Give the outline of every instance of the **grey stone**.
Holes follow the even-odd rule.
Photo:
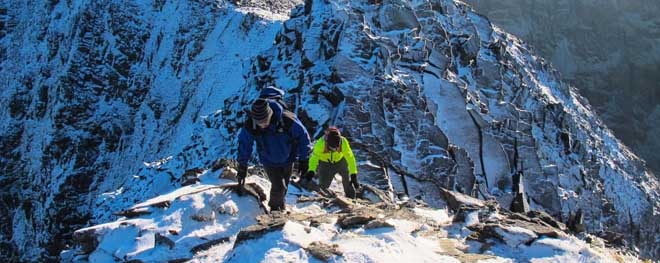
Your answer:
[[[327,262],[336,256],[342,256],[343,254],[339,249],[338,245],[335,244],[331,245],[321,242],[315,241],[310,244],[305,250],[321,261]]]

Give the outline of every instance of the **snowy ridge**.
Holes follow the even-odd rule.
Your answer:
[[[7,223],[0,226],[2,257],[27,261],[54,261],[64,249],[66,260],[141,259],[158,261],[174,248],[176,258],[217,259],[241,261],[227,253],[242,229],[259,218],[257,203],[208,185],[228,185],[214,178],[231,166],[236,148],[236,134],[245,117],[243,110],[265,85],[275,85],[287,91],[286,99],[316,139],[327,125],[338,125],[350,140],[359,161],[360,179],[392,203],[413,199],[429,204],[420,208],[434,214],[447,208],[442,193],[447,189],[481,199],[497,200],[505,223],[515,194],[512,174],[522,171],[525,199],[533,210],[544,211],[564,224],[577,213],[583,216],[584,237],[596,242],[588,245],[569,237],[546,240],[542,235],[484,220],[482,213],[462,213],[468,220],[459,220],[456,241],[462,253],[479,251],[505,258],[527,260],[508,253],[534,250],[551,258],[572,257],[595,246],[598,251],[585,253],[592,259],[609,256],[608,250],[601,250],[600,236],[611,246],[627,247],[649,259],[658,256],[658,184],[638,158],[616,140],[575,90],[558,81],[557,73],[516,38],[505,33],[458,1],[308,1],[305,6],[295,2],[155,1],[151,3],[67,1],[30,5],[23,2],[5,4],[9,19],[2,39],[1,77],[8,84],[0,99],[8,108],[0,110],[2,161],[0,220]],[[396,227],[375,231],[377,238],[341,237],[346,243],[357,242],[374,249],[393,236],[403,248],[413,243],[429,244],[409,231],[411,222],[392,221]],[[286,237],[311,224],[305,220],[296,220],[263,242],[289,239],[276,252],[304,261],[310,256],[299,249],[310,246],[309,238]],[[73,244],[73,231],[80,229],[99,231],[97,247]],[[219,250],[189,252],[204,239],[230,238]],[[144,206],[186,191],[206,190],[169,203],[169,208]],[[125,219],[113,214],[133,207],[148,214]],[[328,242],[328,234],[342,231],[333,224],[312,239]],[[295,202],[302,191],[293,189],[290,202],[294,211],[305,208]],[[318,213],[336,213],[336,209],[316,203]],[[124,246],[116,242],[124,233],[136,236]],[[250,252],[246,246],[231,247],[237,255]],[[179,240],[168,229],[180,230],[182,234],[191,238]],[[487,233],[483,239],[476,237],[465,243],[471,233]],[[489,251],[490,237],[502,242]],[[237,216],[246,218],[246,225],[232,223]],[[433,259],[456,255],[423,254]],[[546,247],[561,246],[561,255]],[[255,255],[270,255],[270,246]],[[260,167],[254,166],[249,173],[258,175]],[[5,52],[20,45],[20,52]],[[475,225],[467,232],[462,224]],[[448,219],[462,212],[452,211]],[[268,184],[258,184],[267,192]]]
[[[77,250],[63,252],[62,259],[67,262],[104,262],[125,261],[158,262],[171,261],[208,262],[393,262],[401,260],[411,260],[415,262],[513,262],[522,261],[551,262],[573,260],[584,262],[615,262],[615,258],[631,262],[637,259],[606,248],[595,239],[589,244],[565,234],[555,237],[540,237],[532,230],[516,226],[496,228],[496,234],[505,241],[492,240],[487,248],[474,241],[470,227],[480,224],[479,219],[462,221],[449,215],[447,208],[430,208],[420,203],[384,204],[372,204],[347,200],[331,200],[295,186],[291,187],[287,198],[288,214],[265,215],[254,196],[242,196],[233,190],[234,182],[208,175],[201,177],[200,184],[183,187],[127,209],[137,211],[142,207],[151,207],[150,211],[121,218],[116,221],[78,230],[74,235],[79,245]],[[247,183],[269,187],[268,181],[258,176],[250,176]],[[334,183],[330,189],[341,190],[340,183]],[[488,217],[503,217],[495,212]],[[158,205],[167,200],[171,201],[164,205]]]

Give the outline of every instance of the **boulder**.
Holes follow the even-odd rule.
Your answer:
[[[238,234],[235,242],[233,247],[235,248],[245,241],[259,238],[265,234],[283,229],[286,222],[286,218],[273,218],[272,220],[261,222],[257,224],[249,226],[241,230]]]
[[[202,251],[205,251],[217,245],[229,242],[231,238],[227,237],[224,237],[216,239],[194,246],[190,251],[193,254],[195,254]]]
[[[192,169],[189,169],[185,171],[183,175],[179,179],[181,186],[185,186],[189,185],[194,184],[200,181],[199,176],[203,174],[205,170],[201,168],[196,168]]]
[[[330,261],[333,257],[338,256],[342,256],[342,252],[339,250],[339,246],[336,244],[331,245],[317,241],[316,241],[309,244],[309,246],[305,250],[321,261],[326,262]]]
[[[458,212],[461,206],[470,207],[481,208],[485,208],[486,204],[482,200],[474,198],[470,196],[442,188],[440,190],[446,202],[450,209],[454,212]]]
[[[350,228],[358,227],[366,224],[377,218],[377,214],[373,213],[363,212],[364,213],[349,214],[342,216],[339,217],[338,222],[339,226],[345,229]]]

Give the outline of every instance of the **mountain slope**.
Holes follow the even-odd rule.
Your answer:
[[[561,73],[562,79],[577,87],[583,95],[589,99],[592,105],[615,135],[642,157],[657,175],[660,170],[660,157],[656,150],[660,145],[656,135],[660,125],[658,99],[660,78],[657,73],[660,69],[660,20],[655,14],[660,11],[660,2],[645,0],[600,2],[588,1],[521,1],[517,0],[497,1],[466,0],[479,12],[486,15],[496,24],[531,44],[540,55],[549,59]]]
[[[242,61],[269,47],[280,25],[277,19],[282,19],[294,3],[282,6],[283,13],[268,12],[269,19],[261,19],[257,15],[214,1],[183,2],[103,1],[14,1],[2,4],[7,20],[4,29],[7,33],[1,40],[4,52],[1,64],[4,87],[1,100],[3,105],[10,105],[0,111],[2,134],[2,192],[2,255],[19,256],[25,260],[56,257],[69,241],[72,231],[94,219],[95,197],[119,188],[140,169],[143,161],[154,161],[175,152],[192,139],[190,125],[198,121],[200,113],[213,113],[242,83]]]
[[[581,210],[590,233],[618,233],[625,236],[631,246],[639,246],[645,255],[657,255],[658,224],[654,221],[657,211],[658,183],[640,160],[616,139],[595,114],[586,101],[572,88],[559,81],[558,73],[540,58],[533,56],[519,39],[505,33],[463,4],[440,1],[422,1],[402,2],[393,1],[380,4],[338,2],[340,6],[315,2],[287,21],[279,42],[271,51],[264,69],[257,68],[251,77],[256,83],[245,91],[270,83],[289,89],[300,102],[300,115],[311,117],[313,125],[339,124],[359,147],[355,147],[364,161],[388,168],[385,172],[363,164],[363,175],[380,184],[382,190],[404,191],[397,177],[403,175],[424,183],[418,185],[408,182],[410,195],[419,195],[430,203],[437,198],[434,194],[437,185],[472,193],[469,181],[479,182],[474,192],[483,198],[494,197],[507,207],[513,198],[512,169],[522,171],[531,208],[546,211],[562,221]],[[294,79],[300,80],[295,86],[287,86]],[[471,175],[473,180],[461,181]],[[241,106],[230,109],[236,112]]]
[[[407,194],[440,208],[440,186],[484,199],[495,199],[506,209],[515,197],[513,173],[521,172],[530,208],[545,211],[562,222],[581,210],[588,233],[625,238],[627,246],[638,247],[644,257],[658,256],[658,183],[639,160],[611,134],[579,94],[558,80],[557,72],[533,54],[519,40],[496,27],[462,3],[450,1],[397,1],[375,2],[349,1],[310,1],[293,9],[293,1],[280,6],[268,2],[233,3],[212,1],[140,3],[72,1],[34,4],[21,2],[6,4],[8,22],[1,42],[3,50],[16,49],[21,52],[4,52],[0,64],[7,87],[0,98],[10,108],[0,110],[2,134],[2,215],[2,247],[2,255],[23,260],[54,259],[71,241],[72,230],[117,219],[112,213],[169,192],[201,174],[214,173],[235,155],[236,133],[244,119],[243,110],[263,86],[273,84],[287,90],[287,99],[316,138],[325,125],[338,124],[353,143],[360,165],[360,178],[395,199]]]

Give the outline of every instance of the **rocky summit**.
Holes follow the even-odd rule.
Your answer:
[[[397,229],[398,237],[409,238],[411,221],[419,222],[419,214],[401,208],[446,209],[458,223],[453,241],[439,240],[434,231],[448,231],[437,225],[414,223],[446,246],[442,255],[475,262],[485,254],[522,261],[494,244],[506,244],[508,248],[555,251],[545,246],[559,239],[574,244],[588,240],[600,248],[600,241],[641,258],[660,257],[659,184],[643,162],[615,137],[574,87],[560,81],[559,73],[515,36],[504,31],[458,0],[373,1],[90,1],[12,1],[0,3],[0,71],[3,85],[0,114],[0,211],[0,259],[7,261],[161,260],[161,249],[178,249],[182,261],[222,244],[232,244],[207,256],[239,261],[230,255],[254,253],[240,243],[255,240],[272,229],[291,234],[320,230],[324,235],[371,224],[374,229]],[[387,200],[391,208],[375,207],[376,198],[358,208],[341,208],[341,198],[314,200],[312,206],[329,202],[329,222],[314,222],[309,217],[315,213],[289,214],[286,221],[262,222],[259,202],[239,206],[226,181],[204,181],[234,167],[238,130],[246,119],[244,109],[268,84],[286,90],[285,103],[298,115],[315,139],[327,125],[337,125],[350,141],[358,161],[361,180],[379,200]],[[346,246],[325,238],[304,239],[290,238],[286,248],[305,248],[295,260],[303,261],[310,255],[325,260],[344,255],[355,256]],[[589,246],[554,245],[557,249],[576,256]],[[132,247],[115,246],[125,236],[135,237]],[[616,256],[588,252],[591,260]],[[254,179],[260,178],[260,166],[248,169]],[[178,196],[193,187],[202,192]],[[375,240],[388,240],[381,230]],[[177,227],[169,227],[172,222],[189,222]],[[304,191],[299,196],[319,197]]]

